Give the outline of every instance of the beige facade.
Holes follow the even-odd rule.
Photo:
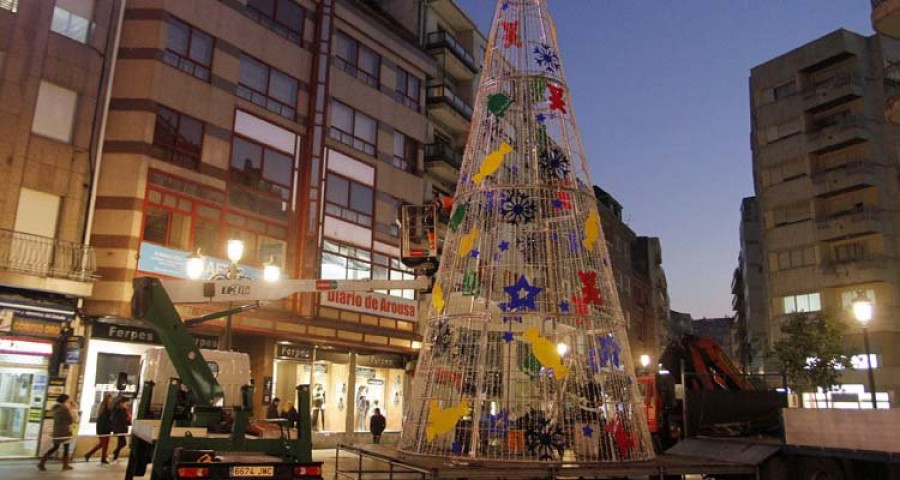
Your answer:
[[[45,408],[47,397],[58,393],[48,390],[48,379],[59,377],[64,391],[75,392],[80,373],[78,338],[84,331],[76,313],[81,301],[92,294],[96,272],[86,226],[92,195],[106,94],[114,63],[113,56],[120,10],[115,0],[62,0],[55,2],[24,2],[9,0],[0,3],[0,178],[4,178],[0,190],[0,344],[3,355],[0,372],[0,436],[10,440],[0,445],[0,457],[36,455],[39,442],[30,440],[40,436],[41,417],[28,414]]]
[[[869,327],[873,353],[877,355],[876,382],[879,391],[897,392],[900,387],[900,351],[893,347],[900,338],[900,321],[897,308],[900,271],[897,231],[900,222],[900,187],[897,175],[897,127],[884,121],[885,81],[881,67],[882,43],[878,37],[866,37],[842,29],[751,69],[750,82],[754,182],[763,226],[763,267],[766,277],[768,317],[767,333],[769,346],[780,337],[779,322],[794,311],[822,311],[845,316],[853,354],[863,354],[860,327],[848,310],[850,301],[860,289],[875,303],[875,316]],[[843,383],[867,385],[864,371],[845,372]]]

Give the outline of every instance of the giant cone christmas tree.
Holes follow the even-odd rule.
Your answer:
[[[432,294],[425,333],[399,449],[410,454],[534,462],[606,462],[644,460],[654,455],[635,380],[634,366],[587,165],[558,48],[555,27],[544,0],[500,0],[496,10],[468,140],[440,264]]]

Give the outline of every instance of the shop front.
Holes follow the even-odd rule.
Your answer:
[[[368,434],[369,422],[376,408],[387,418],[387,432],[401,431],[406,373],[404,369],[405,360],[403,356],[386,354],[366,355],[326,348],[280,342],[276,346],[276,356],[273,375],[272,395],[281,399],[281,408],[284,409],[287,402],[294,402],[296,398],[296,385],[310,384],[311,396],[311,424],[314,435],[314,445],[318,448],[329,445],[328,436],[332,440],[349,438],[355,433]]]
[[[95,433],[95,424],[100,404],[105,394],[110,393],[114,398],[122,396],[132,398],[136,397],[141,383],[140,372],[142,355],[150,348],[160,347],[161,343],[156,332],[151,329],[115,323],[105,323],[99,322],[92,325],[85,360],[83,385],[79,402],[81,413],[78,435],[91,435]],[[201,348],[217,348],[218,341],[217,337],[194,336]],[[127,380],[124,385],[116,384],[122,372]]]
[[[52,373],[59,373],[58,364],[66,357],[57,353],[66,349],[61,340],[62,333],[73,319],[75,311],[73,307],[8,298],[0,298],[0,458],[33,457],[38,453],[44,408],[48,401],[48,387]],[[51,367],[57,368],[57,372],[51,372]]]

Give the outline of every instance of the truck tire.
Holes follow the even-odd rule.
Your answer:
[[[806,457],[797,457],[797,464],[798,480],[851,480],[845,475],[841,464],[835,460],[828,458]]]

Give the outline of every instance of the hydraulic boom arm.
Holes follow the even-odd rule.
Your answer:
[[[163,344],[166,348],[173,365],[182,383],[192,391],[198,405],[213,407],[220,406],[224,398],[223,391],[195,343],[158,278],[138,277],[133,280],[134,293],[132,299],[132,313],[134,317],[150,323],[158,333]]]

